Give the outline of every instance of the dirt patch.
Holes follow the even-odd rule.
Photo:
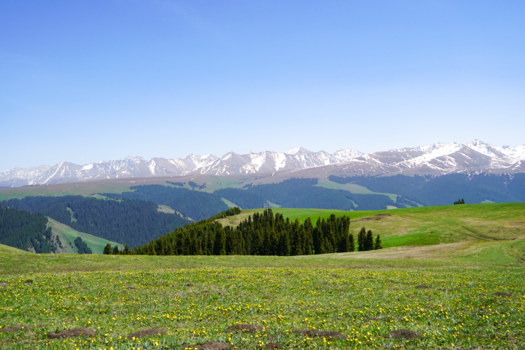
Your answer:
[[[204,290],[203,289],[202,294],[208,294],[211,293],[207,290]]]
[[[190,287],[194,285],[192,283],[188,283],[183,286]]]
[[[512,295],[511,293],[501,292],[495,292],[494,295],[498,296],[507,297],[511,297]]]
[[[63,338],[73,337],[76,336],[95,336],[95,332],[91,329],[85,328],[79,327],[81,328],[77,328],[68,330],[63,330],[57,333],[51,332],[48,333],[48,337],[52,339]]]
[[[419,289],[429,289],[432,288],[426,285],[419,285],[414,288]]]
[[[297,329],[299,330],[294,330],[293,333],[301,334],[301,335],[305,336],[312,337],[312,334],[313,335],[311,330],[307,329]]]
[[[315,336],[333,339],[348,339],[348,336],[345,335],[339,332],[333,331],[320,331],[314,330],[313,332]]]
[[[194,349],[201,350],[223,350],[230,349],[231,345],[226,343],[213,341],[212,341],[199,345],[184,345],[182,349],[187,349],[196,350]]]
[[[300,329],[292,331],[295,333],[310,337],[314,337],[314,336],[327,338],[336,339],[348,339],[348,336],[345,335],[341,333],[333,331],[321,331],[317,330],[301,329]]]
[[[384,219],[384,218],[392,216],[392,214],[385,213],[383,214],[377,214],[373,216],[369,217],[364,217],[360,219],[353,221],[362,221],[379,220]]]
[[[399,330],[395,330],[388,333],[389,337],[399,339],[397,338],[410,339],[421,338],[422,336],[423,335],[417,332],[405,329],[401,329]]]
[[[331,277],[337,278],[342,277],[340,275],[336,274],[331,274]]]
[[[10,326],[0,329],[0,333],[5,332],[14,332],[30,330],[33,329],[30,327],[25,325],[22,325],[18,326]]]
[[[268,349],[277,349],[282,348],[282,344],[278,343],[266,343],[264,347]]]
[[[126,337],[129,339],[134,338],[140,338],[149,336],[153,336],[159,334],[164,334],[165,332],[164,330],[156,328],[154,328],[150,329],[144,330],[130,334]]]
[[[262,330],[264,328],[260,325],[254,324],[236,324],[226,329],[229,331],[236,331],[250,332],[254,332],[258,330]]]

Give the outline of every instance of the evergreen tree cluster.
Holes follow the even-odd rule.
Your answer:
[[[121,201],[111,200],[104,200],[80,196],[63,196],[59,197],[26,197],[22,199],[13,199],[2,203],[6,206],[13,208],[26,210],[35,213],[41,213],[69,226],[78,231],[88,233],[109,240],[128,244],[133,247],[143,244],[190,222],[176,214],[163,213],[158,211],[158,205],[152,202],[126,199]]]
[[[37,253],[51,253],[57,251],[57,246],[61,246],[61,243],[57,236],[54,240],[52,235],[51,228],[47,228],[48,218],[40,213],[32,213],[28,211],[2,207],[0,205],[0,243],[23,250],[33,250]]]
[[[78,250],[78,254],[92,254],[92,250],[88,246],[81,238],[79,235],[74,241],[74,243]]]
[[[227,215],[222,213],[208,220],[203,220],[175,230],[168,234],[132,250],[132,254],[149,255],[271,255],[288,256],[318,254],[355,251],[355,243],[353,235],[349,233],[350,221],[348,216],[337,217],[333,214],[327,219],[318,219],[314,227],[309,217],[302,225],[298,220],[292,221],[280,214],[274,214],[271,209],[267,209],[260,213],[256,213],[243,221],[234,229],[229,226],[223,227],[216,219]],[[231,216],[237,214],[238,208],[232,208]],[[377,249],[380,249],[380,239],[377,235]],[[373,241],[371,250],[375,248]],[[369,231],[371,237],[373,232]]]
[[[226,188],[224,189],[216,190],[214,193],[221,197],[226,199],[238,205],[244,209],[249,209],[264,208],[264,204],[267,203],[265,199],[258,195],[245,190],[233,188]]]
[[[131,254],[131,251],[128,245],[127,244],[125,245],[123,251],[119,250],[118,244],[113,247],[111,247],[110,243],[107,243],[107,244],[104,249],[103,252],[104,255],[127,255]]]
[[[465,203],[464,199],[460,199],[456,201],[455,200],[454,205],[462,204],[466,204]]]
[[[217,194],[203,192],[190,190],[186,188],[177,188],[160,185],[143,185],[131,187],[132,192],[124,192],[120,194],[108,193],[103,193],[104,196],[116,199],[135,199],[154,202],[160,205],[166,205],[179,212],[185,216],[197,221],[211,217],[228,209],[228,207]]]
[[[372,231],[370,230],[366,231],[365,227],[362,227],[358,235],[358,251],[368,251],[373,250],[382,249],[381,240],[380,235],[377,235],[375,240],[374,240]]]

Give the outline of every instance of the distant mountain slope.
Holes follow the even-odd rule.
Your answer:
[[[3,206],[30,211],[36,213],[41,213],[52,218],[61,223],[65,224],[78,231],[87,233],[110,241],[114,241],[134,247],[149,241],[178,227],[186,225],[190,222],[176,214],[159,213],[157,204],[145,201],[126,199],[121,201],[96,199],[79,196],[63,196],[61,197],[26,197],[21,200],[17,199],[1,202]]]
[[[266,201],[263,197],[245,190],[233,188],[228,188],[215,191],[214,193],[238,205],[243,209],[247,209],[264,208]]]
[[[471,175],[461,174],[452,174],[434,177],[430,176],[405,176],[401,175],[381,177],[347,177],[329,176],[330,181],[341,183],[353,183],[358,184],[377,192],[389,192],[394,193],[427,206],[452,204],[455,200],[462,198],[468,203],[481,203],[485,201],[500,202],[525,202],[525,173],[510,175],[484,174]]]
[[[166,205],[181,213],[186,217],[196,220],[200,220],[205,219],[224,211],[229,208],[217,195],[184,188],[179,188],[157,185],[148,185],[146,186],[135,186],[130,188],[133,192],[124,192],[120,194],[106,193],[102,194],[108,197],[118,199],[123,198],[144,200],[153,202],[159,205]]]
[[[253,186],[248,188],[247,191],[255,194],[273,203],[289,208],[316,208],[346,210],[372,210],[387,209],[387,206],[395,206],[395,202],[385,195],[373,194],[368,195],[351,193],[347,191],[331,189],[315,186],[319,183],[317,179],[290,179],[279,183]]]
[[[48,220],[43,214],[30,212],[25,210],[19,210],[0,206],[0,243],[23,250],[41,253],[48,253],[55,252],[57,243],[56,236],[52,235],[51,229],[47,227]]]
[[[62,248],[60,252],[67,253],[78,253],[78,249],[74,242],[79,236],[91,250],[93,254],[102,254],[105,246],[108,242],[112,246],[118,245],[120,249],[124,246],[116,242],[105,239],[89,234],[75,230],[70,227],[51,218],[48,218],[48,225],[52,230],[52,232],[58,236],[62,242]]]

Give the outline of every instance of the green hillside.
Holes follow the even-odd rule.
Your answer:
[[[369,211],[341,211],[325,209],[304,209],[274,208],[273,211],[293,220],[298,219],[301,223],[309,216],[314,224],[318,218],[326,219],[332,214],[349,216],[351,220],[351,230],[355,235],[361,227],[373,230],[374,234],[380,234],[382,238],[384,247],[415,245],[431,245],[443,243],[466,242],[493,242],[503,240],[525,239],[525,203],[489,203],[485,204],[473,204],[410,208],[391,210]],[[239,222],[256,212],[261,212],[261,209],[245,210],[238,215],[218,220],[224,225],[236,226]]]
[[[0,244],[0,257],[3,256],[7,259],[8,258],[4,256],[6,255],[25,255],[32,254],[32,253],[22,250],[12,247],[6,245]]]
[[[107,243],[109,243],[113,246],[117,245],[121,248],[123,248],[123,245],[116,242],[106,240],[102,238],[98,237],[82,232],[77,231],[72,228],[53,219],[48,217],[48,226],[52,228],[52,232],[60,237],[62,244],[64,247],[64,253],[76,253],[79,251],[75,245],[74,241],[77,237],[81,237],[81,238],[88,246],[92,250],[93,254],[102,254],[104,248]]]

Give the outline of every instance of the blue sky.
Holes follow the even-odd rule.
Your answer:
[[[346,147],[368,152],[442,142],[467,142],[475,138],[497,145],[520,145],[525,143],[525,1],[304,1],[229,1],[107,0],[51,1],[2,0],[0,10],[0,170],[69,161],[81,164],[133,155],[171,158],[197,154],[274,150],[285,151],[296,146],[332,152]]]

